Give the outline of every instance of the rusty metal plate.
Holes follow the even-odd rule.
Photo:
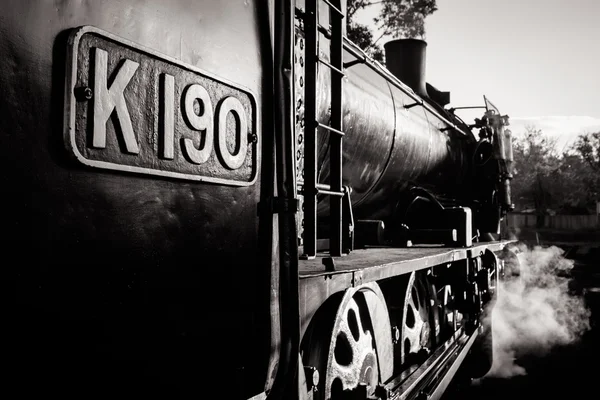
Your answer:
[[[238,186],[247,186],[255,183],[260,157],[256,99],[249,90],[194,67],[96,28],[87,26],[76,29],[70,36],[67,65],[65,107],[65,141],[68,151],[82,164],[93,167]]]

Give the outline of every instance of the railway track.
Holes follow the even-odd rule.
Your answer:
[[[406,371],[385,386],[386,391],[390,400],[410,400],[414,399],[423,400],[433,400],[440,399],[460,367],[476,339],[478,331],[468,336],[462,329],[457,331],[454,337],[450,339],[436,350],[429,359],[418,367]]]

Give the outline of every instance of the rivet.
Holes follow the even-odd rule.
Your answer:
[[[81,87],[75,88],[74,92],[75,96],[78,101],[84,101],[91,100],[93,96],[93,92],[91,88],[86,86],[85,87]]]

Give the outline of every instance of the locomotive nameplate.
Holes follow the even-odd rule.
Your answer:
[[[65,104],[65,141],[68,151],[82,164],[93,167],[229,185],[248,186],[256,181],[260,155],[257,114],[255,97],[249,90],[194,67],[93,27],[86,26],[77,29],[70,35],[68,51]]]

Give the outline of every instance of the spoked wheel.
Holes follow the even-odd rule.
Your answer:
[[[441,340],[445,340],[455,333],[459,326],[462,316],[456,311],[454,294],[450,285],[445,285],[441,290],[440,313],[441,335]]]
[[[431,329],[434,325],[439,327],[439,322],[433,312],[432,307],[432,291],[423,275],[412,272],[408,280],[402,309],[401,326],[400,333],[401,355],[400,359],[402,364],[411,364],[423,360],[432,348],[434,343],[435,329]]]
[[[318,368],[320,380],[313,398],[324,400],[354,398],[363,394],[367,397],[374,395],[378,386],[391,378],[393,371],[393,349],[388,311],[380,289],[374,282],[355,289],[349,289],[341,299],[327,305],[311,324],[310,331],[303,345],[303,357],[306,365]]]

